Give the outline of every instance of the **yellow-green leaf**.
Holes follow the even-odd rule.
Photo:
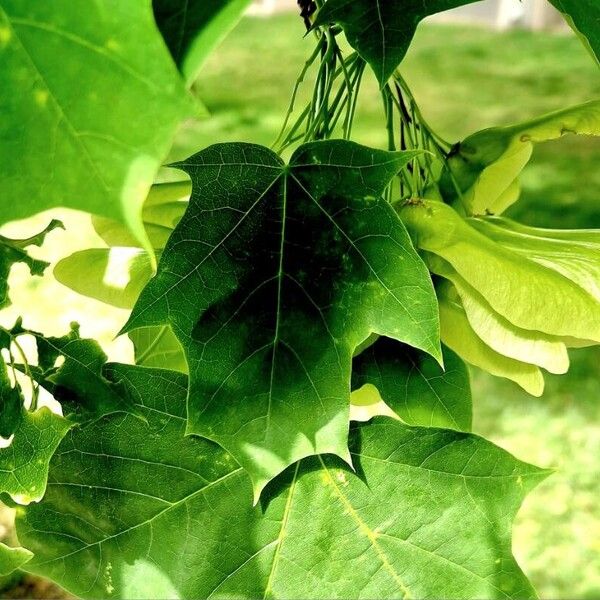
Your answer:
[[[131,247],[112,247],[82,250],[62,259],[55,265],[53,273],[55,278],[61,283],[80,294],[120,308],[132,308],[144,287],[150,279],[153,273],[152,261],[143,249]]]
[[[164,248],[168,238],[186,210],[192,184],[188,181],[173,182],[155,184],[151,187],[143,206],[142,213],[143,222],[146,233],[153,248],[158,250]],[[139,242],[125,226],[112,219],[94,216],[92,220],[94,228],[98,234],[108,246],[127,247],[139,247]]]
[[[515,326],[493,310],[489,303],[452,268],[446,261],[435,255],[428,255],[426,261],[432,272],[444,277],[453,283],[460,297],[461,302],[470,325],[479,338],[483,341],[493,350],[510,358],[542,367],[552,373],[562,374],[568,370],[569,360],[565,344],[560,338],[549,336],[538,331],[528,331]]]
[[[33,557],[33,553],[24,548],[18,547],[10,547],[0,542],[0,576],[5,576],[20,568]]]
[[[449,199],[454,199],[456,204],[469,215],[500,214],[518,198],[518,176],[531,157],[534,144],[558,138],[566,134],[600,135],[600,101],[592,101],[587,103],[554,112],[532,120],[510,126],[489,128],[471,135],[454,147],[448,159],[449,172],[445,172],[441,184],[444,195]],[[462,194],[457,195],[456,186]]]
[[[482,296],[496,312],[513,324],[522,329],[538,331],[557,337],[571,337],[600,342],[600,304],[597,299],[575,281],[555,269],[539,263],[525,253],[519,253],[486,236],[459,215],[448,205],[441,202],[427,200],[404,205],[400,210],[401,217],[409,229],[418,248],[438,255],[450,264],[462,278]],[[578,253],[574,250],[574,262]]]
[[[543,393],[544,381],[542,373],[536,366],[509,358],[493,350],[480,338],[471,327],[457,293],[447,282],[436,287],[438,294],[440,317],[441,336],[443,343],[453,350],[465,361],[488,372],[493,375],[510,379],[534,396],[539,396]]]

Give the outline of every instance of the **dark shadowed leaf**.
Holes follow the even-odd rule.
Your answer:
[[[233,27],[252,0],[153,0],[153,6],[156,22],[177,65],[188,84],[192,83],[198,74],[200,68],[210,52]]]
[[[189,208],[167,243],[156,275],[142,293],[124,330],[170,324],[186,353],[190,374],[188,432],[208,437],[226,447],[250,473],[258,493],[271,478],[298,459],[311,454],[330,452],[348,458],[346,443],[348,421],[351,359],[354,348],[373,332],[401,340],[440,358],[437,306],[430,277],[393,209],[380,196],[388,182],[415,154],[379,151],[342,140],[306,144],[298,149],[287,166],[270,149],[250,144],[221,144],[210,147],[178,165],[191,176],[193,189]]]
[[[368,383],[375,387],[386,404],[405,422],[410,425],[442,427],[466,431],[471,429],[472,408],[469,378],[466,366],[456,354],[447,348],[443,348],[444,369],[430,356],[411,347],[387,338],[380,338],[353,360],[352,386],[355,390]]]
[[[562,14],[564,18],[570,25],[599,65],[600,65],[600,3],[596,0],[549,0]]]
[[[64,415],[73,421],[84,422],[106,414],[123,411],[136,414],[136,406],[124,386],[118,385],[106,379],[103,372],[107,357],[98,343],[92,339],[82,339],[79,335],[78,327],[75,323],[70,333],[61,337],[46,337],[39,333],[28,330],[24,332],[34,336],[37,344],[39,366],[34,371],[38,383],[50,391],[61,404]]]
[[[24,398],[19,386],[12,383],[8,375],[7,366],[2,355],[0,353],[0,437],[9,438],[17,429],[22,418],[22,414],[24,409]],[[10,341],[5,346],[0,344],[0,350],[4,347],[8,348]]]

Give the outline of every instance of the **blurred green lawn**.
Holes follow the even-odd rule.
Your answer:
[[[541,399],[529,397],[511,383],[473,372],[475,431],[502,446],[520,458],[558,471],[530,495],[519,515],[514,534],[515,554],[543,598],[600,598],[600,404],[600,349],[584,349],[572,353],[572,368],[566,377],[547,376],[547,391]],[[452,142],[482,127],[508,124],[600,96],[600,78],[596,67],[574,36],[514,31],[503,33],[461,26],[425,25],[421,27],[402,69],[431,125]],[[277,136],[295,78],[312,45],[312,39],[303,37],[302,23],[292,12],[267,19],[246,18],[209,61],[194,88],[211,112],[211,118],[183,128],[170,158],[181,158],[211,143],[229,140],[252,141],[270,145]],[[556,227],[600,227],[600,141],[587,138],[570,137],[538,147],[523,177],[524,192],[521,201],[509,211],[512,216],[533,225]],[[56,336],[66,332],[70,320],[82,321],[82,335],[98,336],[113,359],[130,360],[132,351],[126,339],[112,340],[127,316],[125,312],[73,294],[52,280],[50,273],[43,279],[31,278],[18,266],[11,275],[13,306],[0,314],[1,323],[8,324],[19,314],[26,314],[28,326]],[[79,248],[102,245],[84,218],[72,212],[62,212],[68,231],[53,233],[39,256],[55,260]],[[367,77],[356,117],[355,140],[373,145],[385,147],[381,105],[373,78]],[[308,90],[306,85],[296,106],[301,106]],[[35,224],[45,224],[46,215],[34,218]],[[23,233],[23,224],[12,227],[13,233]],[[24,233],[33,232],[31,219]]]

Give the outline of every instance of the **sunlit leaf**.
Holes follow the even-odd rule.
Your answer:
[[[0,6],[0,111],[3,117],[0,133],[0,157],[3,167],[0,182],[0,223],[29,216],[49,208],[64,206],[112,218],[126,225],[141,243],[147,243],[140,217],[141,207],[158,168],[169,148],[179,123],[193,114],[193,104],[154,23],[150,0],[54,0],[50,2],[25,2],[21,0],[3,0]]]
[[[149,255],[139,247],[139,243],[127,228],[115,220],[99,217],[92,217],[92,222],[97,233],[110,248],[94,248],[76,252],[58,262],[54,269],[54,276],[60,283],[81,294],[120,308],[132,308],[141,291],[153,274],[153,262]],[[159,255],[187,207],[192,184],[188,181],[180,181],[153,185],[143,206],[142,215],[144,227],[150,243]]]
[[[441,335],[442,341],[468,363],[480,368],[495,376],[502,377],[512,380],[532,395],[539,396],[543,393],[544,385],[543,376],[539,368],[531,364],[515,360],[497,352],[489,346],[475,333],[470,324],[457,292],[447,282],[437,286],[440,316]]]
[[[153,184],[144,203],[142,211],[143,224],[149,240],[154,249],[163,249],[168,238],[186,210],[191,188],[189,180],[176,182]],[[94,228],[98,234],[108,246],[127,247],[139,247],[139,242],[129,231],[125,226],[112,219],[94,216],[92,221]]]
[[[452,282],[458,293],[467,318],[470,325],[479,338],[483,341],[493,350],[507,357],[542,367],[550,372],[562,374],[568,370],[569,360],[565,344],[562,339],[544,334],[538,331],[530,331],[518,328],[493,310],[487,301],[472,287],[445,261],[437,256],[432,255],[427,258],[428,264],[433,272],[444,277]]]
[[[335,456],[311,457],[294,466],[266,489],[260,506],[252,507],[252,487],[246,473],[218,446],[196,436],[185,436],[185,377],[172,372],[115,365],[113,375],[138,392],[138,402],[146,412],[146,421],[116,414],[72,431],[62,444],[52,463],[48,492],[41,503],[18,511],[17,530],[20,542],[36,553],[26,569],[54,580],[82,598],[114,597],[193,598],[535,598],[535,594],[512,556],[510,536],[513,518],[526,493],[547,475],[476,436],[449,430],[411,427],[384,418],[352,428],[350,445],[358,476]],[[149,592],[149,582],[157,585]]]
[[[48,408],[44,407],[34,412],[24,411],[18,426],[14,432],[12,441],[8,447],[0,448],[0,493],[8,493],[14,501],[20,504],[27,504],[38,501],[43,497],[46,487],[49,461],[61,440],[72,425],[64,418],[51,412]]]
[[[10,547],[0,542],[0,576],[5,576],[20,568],[32,558],[33,554],[29,551],[23,548],[17,547],[16,548]]]
[[[600,341],[600,304],[596,298],[574,280],[558,270],[536,262],[528,252],[516,252],[486,236],[473,226],[470,221],[462,219],[449,205],[436,201],[425,201],[406,205],[400,209],[401,217],[411,233],[417,247],[437,255],[449,263],[463,279],[483,297],[495,311],[514,325],[522,329],[537,331],[553,336]],[[577,263],[578,250],[574,247],[572,257]]]
[[[54,276],[59,282],[80,294],[120,308],[132,308],[144,287],[150,279],[153,273],[152,263],[147,253],[140,248],[126,247],[113,247],[111,248],[97,248],[78,251],[69,256],[62,259],[55,266],[53,272]]]
[[[489,238],[523,257],[556,271],[581,287],[600,303],[600,230],[563,230],[541,229],[521,225],[501,217],[489,218],[472,218],[467,221]]]
[[[188,369],[184,353],[181,345],[169,326],[168,325],[142,328],[131,331],[128,335],[134,345],[135,359],[136,364],[142,366],[168,369],[178,371],[183,373],[187,373]]]

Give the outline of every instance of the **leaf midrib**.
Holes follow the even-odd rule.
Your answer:
[[[359,531],[364,532],[377,556],[385,569],[390,575],[403,594],[402,599],[407,600],[411,598],[410,590],[402,580],[398,573],[396,572],[384,551],[377,542],[377,535],[367,524],[361,517],[350,501],[344,494],[331,474],[320,455],[319,454],[318,458],[324,472],[331,486],[348,513],[357,524]]]
[[[272,590],[273,582],[279,561],[281,551],[284,541],[290,514],[300,466],[301,462],[298,460],[294,473],[292,481],[289,488],[283,515],[281,528],[277,538],[274,542],[277,544],[271,567],[263,595],[263,600],[266,600],[268,595]]]
[[[201,267],[234,233],[242,224],[255,208],[263,199],[277,182],[280,176],[276,176],[273,180],[243,214],[230,230],[218,243],[214,245],[201,261],[176,281],[168,288],[149,303],[138,313],[134,317],[132,321],[133,327],[135,327],[135,323],[142,315],[146,313],[155,305],[194,274],[198,272]],[[178,166],[187,166],[182,163],[178,163]],[[227,166],[236,165],[233,163],[227,163]],[[248,163],[242,163],[238,166],[246,165]],[[188,165],[197,167],[199,165]],[[191,202],[189,206],[194,206]],[[222,165],[212,165],[215,166],[224,166]]]
[[[284,275],[283,265],[284,259],[286,228],[287,196],[287,177],[283,173],[283,181],[281,219],[282,223],[280,233],[279,263],[277,276],[277,296],[276,305],[275,328],[272,344],[272,352],[271,367],[265,433],[265,440],[269,435],[271,416],[273,390],[276,367],[277,348],[279,340],[279,331],[281,312],[282,283]]]

